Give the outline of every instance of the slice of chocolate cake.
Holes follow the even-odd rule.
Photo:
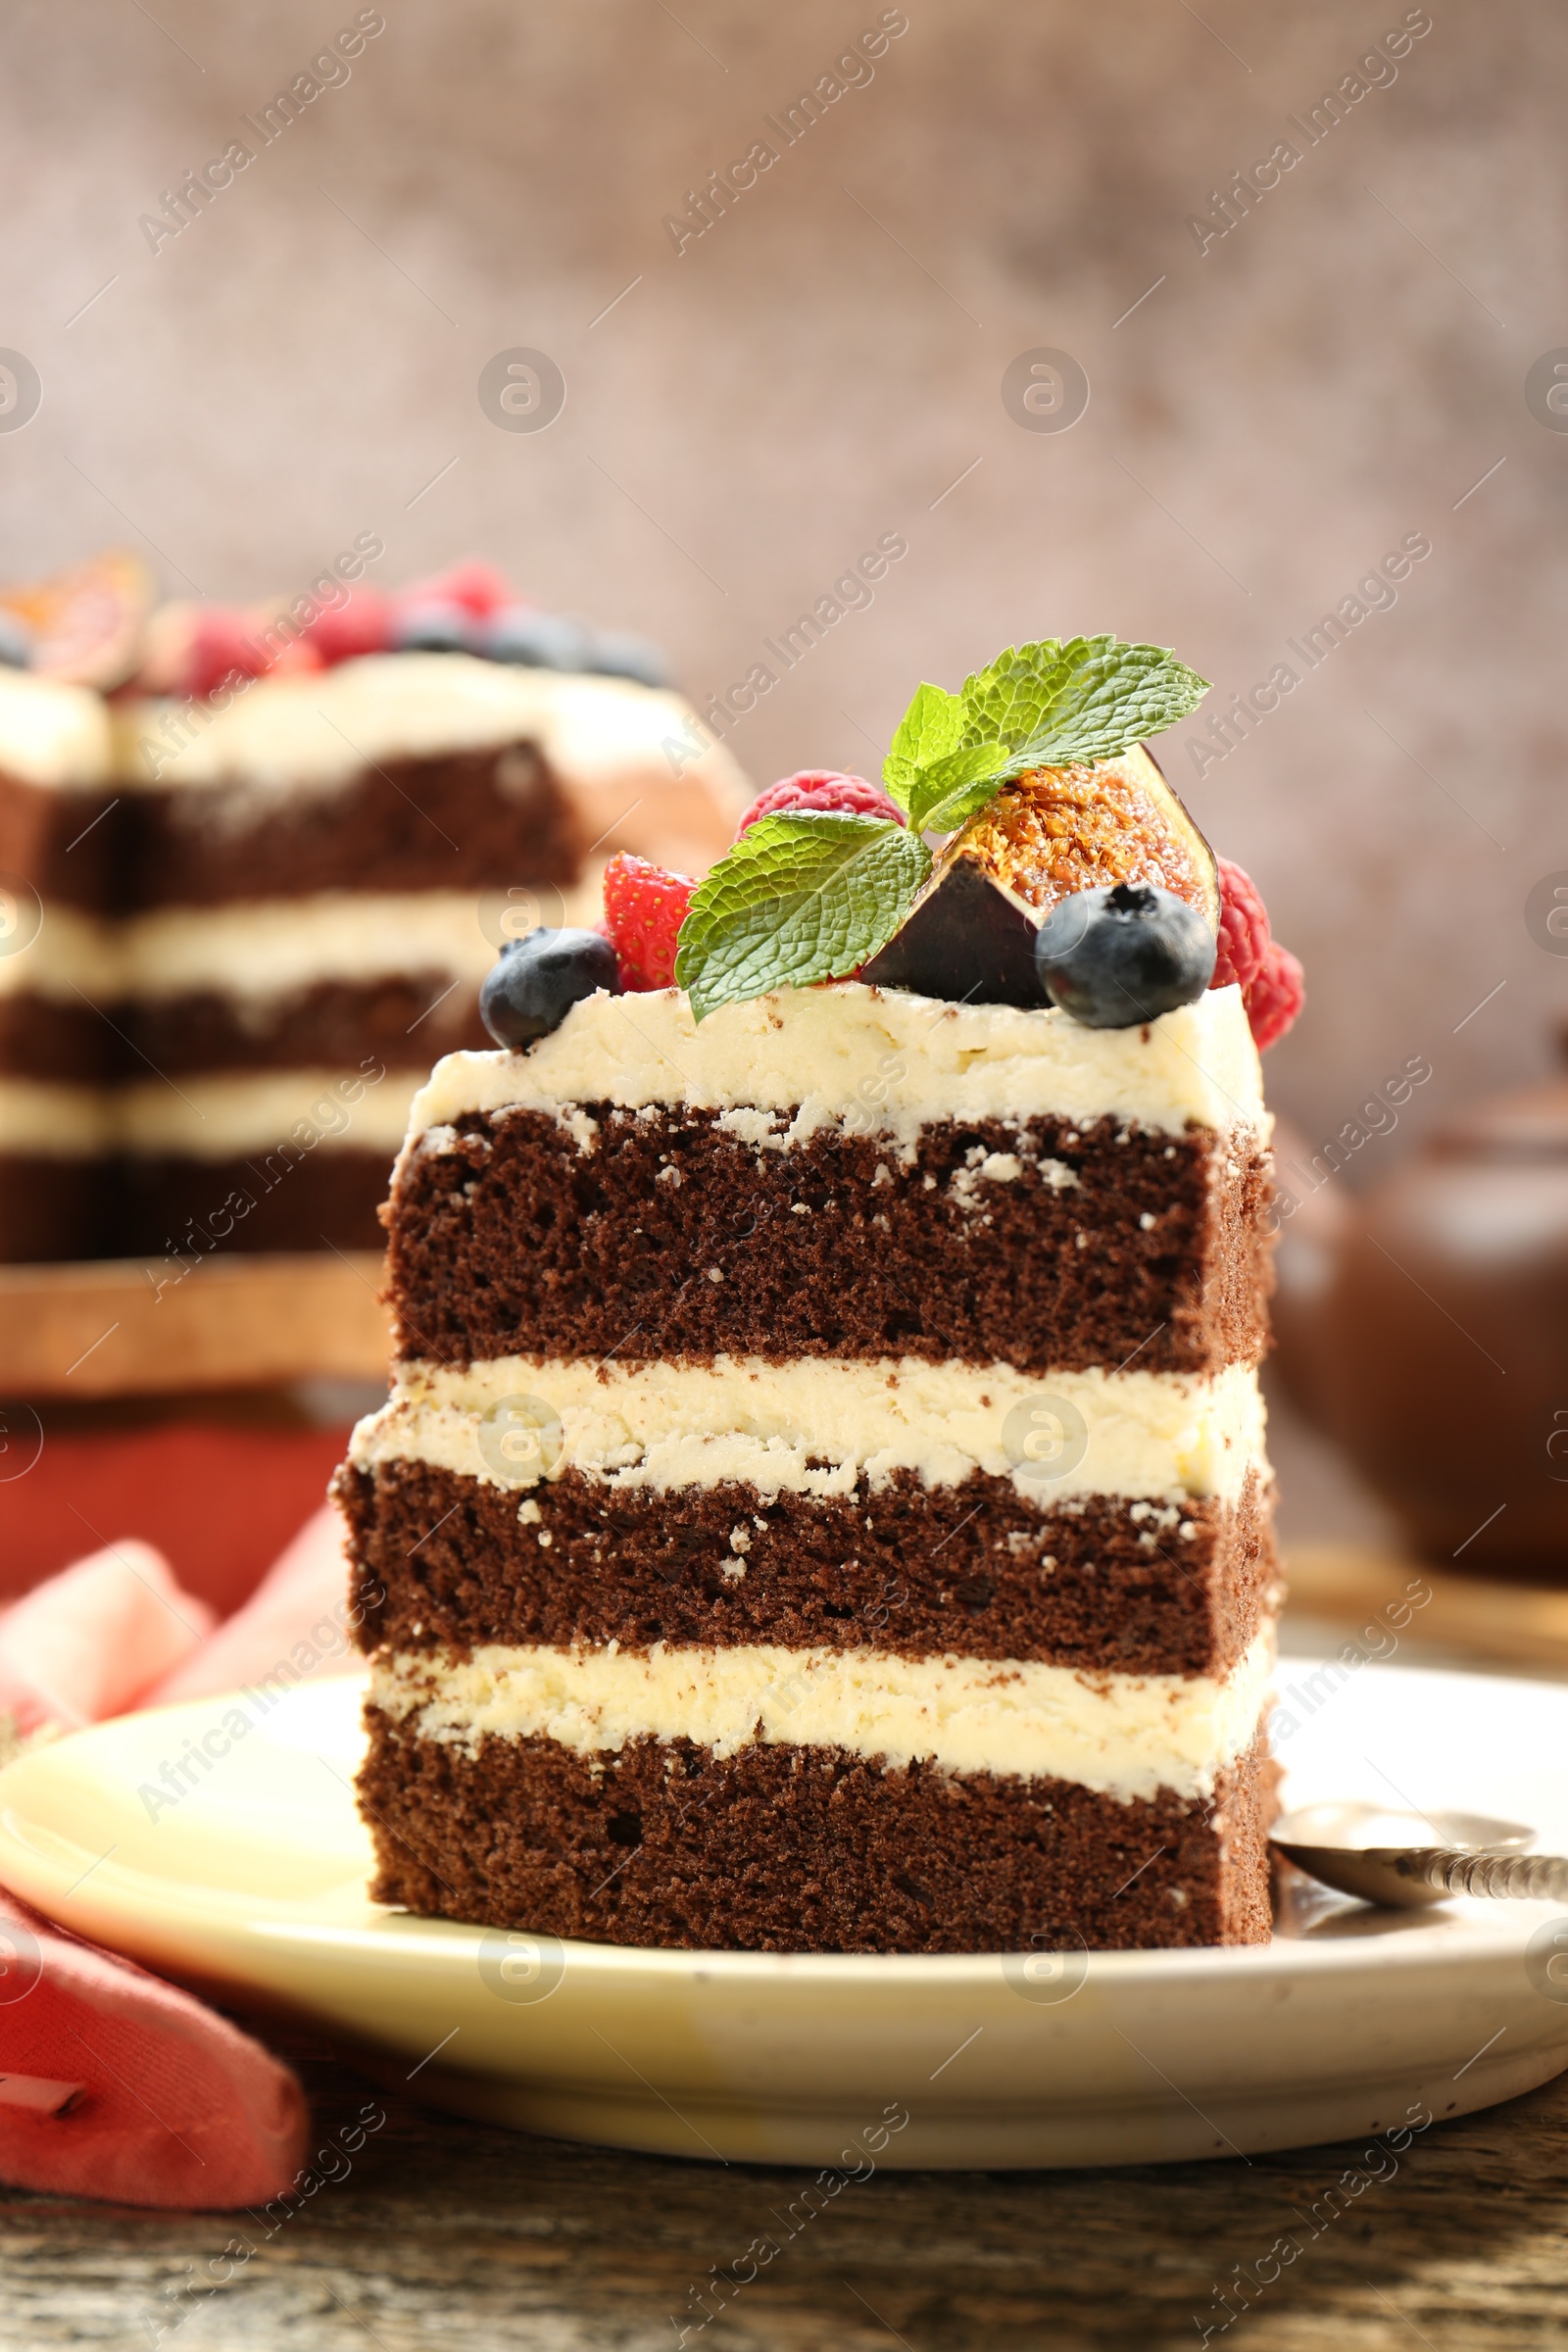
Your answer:
[[[418,1095],[391,1192],[391,1277],[401,1354],[390,1403],[360,1426],[339,1483],[372,1673],[362,1802],[377,1845],[379,1898],[423,1911],[592,1939],[703,1947],[909,1952],[1255,1941],[1269,1935],[1265,1710],[1278,1596],[1256,1366],[1265,1342],[1267,1129],[1248,1002],[1267,934],[1215,970],[1221,882],[1204,844],[1193,893],[1070,873],[1042,928],[1036,1004],[965,1003],[851,980],[801,986],[865,963],[921,889],[920,789],[889,760],[891,802],[860,780],[809,774],[772,791],[682,912],[679,986],[657,987],[674,877],[619,877],[606,898],[626,994],[603,988],[599,941],[517,949],[486,985],[486,1018],[521,1051],[453,1055]],[[1040,810],[1069,767],[1078,798],[1104,735],[1074,738],[1054,770],[1029,765],[1030,733],[996,760]]]
[[[0,1259],[380,1246],[377,1210],[416,1087],[443,1053],[484,1044],[478,990],[500,948],[531,927],[592,918],[605,855],[653,843],[699,863],[720,849],[746,787],[721,747],[700,744],[685,703],[634,676],[542,667],[546,616],[500,611],[465,618],[477,652],[397,649],[398,636],[448,628],[448,609],[360,593],[308,628],[211,609],[153,615],[157,661],[110,708],[91,690],[0,666]],[[605,664],[649,658],[579,628],[552,650]],[[496,576],[469,564],[446,576],[468,593],[501,594]]]
[[[113,801],[110,731],[102,698],[89,688],[0,665],[0,1261],[75,1254],[76,1236],[98,1230],[108,1121],[101,1086],[112,1065],[113,1041],[92,1008],[92,992],[114,979],[114,942],[103,913],[109,885]]]

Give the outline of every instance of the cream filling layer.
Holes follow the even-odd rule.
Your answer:
[[[371,1672],[370,1700],[425,1740],[476,1752],[483,1739],[547,1738],[580,1755],[618,1750],[631,1740],[684,1738],[725,1758],[753,1742],[843,1749],[895,1768],[922,1760],[956,1773],[1067,1781],[1126,1802],[1169,1790],[1188,1798],[1210,1795],[1218,1774],[1244,1754],[1257,1733],[1273,1670],[1272,1636],[1265,1632],[1227,1678],[1093,1674],[1055,1665],[752,1645],[729,1648],[657,1648],[645,1653],[488,1644],[466,1659],[406,1653],[379,1660]]]
[[[352,1150],[392,1156],[417,1078],[414,1072],[385,1071],[379,1076],[329,1070],[283,1070],[180,1079],[178,1088],[164,1080],[141,1080],[105,1096],[111,1145],[136,1155],[169,1155],[212,1161],[289,1149],[294,1152]]]
[[[1085,1122],[1102,1116],[1176,1134],[1191,1124],[1267,1140],[1260,1068],[1238,987],[1221,988],[1145,1026],[1119,1030],[1087,1029],[1062,1011],[938,1003],[906,993],[846,983],[799,991],[783,990],[694,1022],[685,994],[673,989],[617,999],[602,993],[574,1004],[563,1025],[525,1053],[463,1053],[443,1058],[413,1105],[411,1142],[466,1114],[607,1102],[627,1108],[672,1105],[744,1115],[758,1150],[787,1150],[826,1126],[896,1136],[908,1148],[929,1122],[991,1119],[1019,1125],[1041,1116]]]
[[[120,1151],[136,1156],[167,1155],[212,1161],[284,1152],[293,1159],[318,1149],[372,1152],[391,1162],[417,1078],[413,1072],[388,1072],[376,1081],[362,1073],[299,1070],[181,1079],[179,1087],[155,1079],[107,1090],[10,1078],[0,1079],[0,1152],[70,1159],[95,1157]]]
[[[104,783],[110,772],[111,730],[105,704],[97,692],[84,686],[70,685],[6,666],[0,668],[0,771],[38,787],[87,787]]]
[[[109,1099],[94,1088],[8,1077],[0,1079],[0,1154],[69,1160],[97,1157],[110,1148]]]
[[[477,988],[496,960],[502,939],[521,936],[536,925],[591,927],[602,910],[598,871],[591,881],[563,890],[549,884],[507,892],[324,893],[294,900],[244,902],[201,908],[164,907],[118,922],[48,904],[39,930],[27,947],[0,959],[0,997],[30,994],[65,1000],[166,1002],[198,992],[265,1007],[326,981],[362,987],[412,972],[434,972]]]
[[[355,1428],[350,1454],[357,1467],[416,1459],[499,1487],[527,1487],[574,1469],[610,1487],[670,1492],[733,1481],[768,1497],[786,1492],[837,1498],[853,1494],[862,1474],[874,1488],[906,1469],[933,1488],[956,1485],[976,1473],[1011,1478],[1018,1494],[1047,1512],[1072,1496],[1101,1493],[1168,1502],[1239,1495],[1249,1467],[1264,1468],[1264,1408],[1254,1369],[1237,1365],[1210,1376],[1102,1370],[1025,1374],[1005,1365],[931,1364],[910,1358],[864,1362],[800,1358],[778,1363],[720,1355],[710,1366],[659,1361],[638,1365],[508,1357],[454,1368],[422,1360],[400,1363],[389,1402]]]

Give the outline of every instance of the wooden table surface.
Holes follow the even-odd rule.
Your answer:
[[[1094,2173],[884,2174],[848,2187],[699,2332],[694,2293],[746,2245],[771,2231],[809,2175],[631,2156],[445,2120],[380,2090],[304,2044],[276,2041],[308,2080],[322,2147],[360,2117],[384,2118],[353,2156],[327,2162],[339,2178],[266,2228],[244,2216],[161,2215],[0,2190],[0,2343],[288,2352],[667,2352],[681,2340],[712,2352],[1025,2352],[1178,2347],[1243,2343],[1255,2352],[1405,2352],[1559,2345],[1568,2328],[1568,2078],[1498,2109],[1431,2130],[1368,2169],[1359,2141],[1255,2160]],[[1224,2331],[1216,2290],[1293,2230],[1303,2249]],[[1311,2241],[1302,2220],[1350,2166],[1382,2174]]]

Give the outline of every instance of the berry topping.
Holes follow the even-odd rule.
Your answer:
[[[603,877],[606,932],[619,959],[621,987],[628,992],[649,992],[673,985],[677,939],[698,884],[693,877],[663,869],[651,861],[623,853],[611,858]]]
[[[484,618],[514,601],[514,593],[508,579],[494,566],[478,558],[460,561],[436,575],[411,585],[405,593],[405,602],[420,604],[455,604],[473,617]]]
[[[1235,984],[1247,990],[1261,968],[1270,943],[1269,918],[1255,884],[1242,867],[1223,858],[1216,860],[1221,896],[1218,943],[1212,988]]]
[[[596,931],[539,928],[518,941],[509,943],[486,976],[480,992],[480,1013],[486,1027],[499,1045],[515,1048],[529,1045],[558,1028],[573,1004],[602,990],[618,994],[615,952]]]
[[[1276,941],[1270,940],[1259,970],[1243,995],[1255,1045],[1261,1053],[1285,1035],[1301,1009],[1304,999],[1303,973],[1299,960]]]
[[[318,647],[303,635],[288,642],[268,662],[265,674],[270,677],[320,671],[326,664]]]
[[[1209,984],[1215,957],[1215,938],[1201,914],[1184,899],[1159,886],[1119,884],[1076,893],[1059,902],[1041,928],[1036,951],[1040,972],[1051,1000],[1085,1026],[1121,1029],[1153,1019],[1201,996]]]
[[[323,608],[309,625],[305,635],[328,665],[389,649],[392,641],[393,601],[378,589],[360,587],[351,592],[343,603],[334,608]]]
[[[173,691],[199,698],[208,697],[227,677],[236,673],[247,680],[261,675],[270,665],[270,650],[260,643],[256,616],[238,609],[216,606],[199,610],[195,615],[176,675],[172,682]]]
[[[581,672],[589,666],[590,635],[579,622],[513,601],[490,616],[476,636],[474,648],[490,660],[563,671]]]
[[[459,652],[468,651],[475,622],[466,609],[453,600],[415,599],[411,597],[398,600],[393,612],[390,635],[393,647],[401,651]]]
[[[599,632],[592,636],[585,667],[593,673],[620,677],[654,688],[667,687],[670,682],[669,669],[661,652],[649,641],[634,635],[617,632]]]
[[[764,815],[799,811],[865,815],[890,819],[903,827],[907,821],[904,810],[881,789],[860,776],[834,771],[803,770],[768,787],[744,812],[737,829],[736,840]]]

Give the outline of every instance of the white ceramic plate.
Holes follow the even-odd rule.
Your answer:
[[[1535,2086],[1568,2066],[1568,1919],[1553,1906],[1454,1901],[1429,1913],[1381,1914],[1299,1886],[1268,1948],[1068,1956],[851,1957],[672,1952],[569,1943],[409,1918],[366,1900],[369,1849],[349,1789],[360,1747],[357,1679],[302,1687],[263,1715],[253,1694],[117,1719],[22,1758],[0,1775],[0,1877],[54,1919],[247,2010],[306,2018],[354,2042],[386,2079],[455,2111],[556,2134],[685,2156],[855,2167],[863,2148],[882,2166],[1007,2167],[1147,2162],[1253,2152],[1391,2130],[1476,2109]],[[1282,1660],[1280,1725],[1291,1804],[1340,1797],[1482,1811],[1537,1824],[1543,1850],[1568,1851],[1568,1687],[1365,1665],[1355,1672]],[[217,1759],[175,1803],[155,1807],[141,1794],[213,1732]],[[220,1728],[236,1703],[252,1721],[241,1739]]]

